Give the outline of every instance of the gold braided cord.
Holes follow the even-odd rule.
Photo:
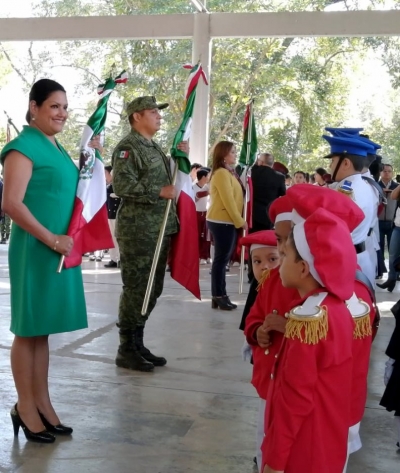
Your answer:
[[[372,335],[372,330],[370,318],[370,314],[369,313],[359,318],[353,318],[353,319],[355,323],[355,327],[353,333],[353,338],[356,339],[362,339]]]
[[[320,311],[320,315],[308,316],[306,315],[302,316],[296,315],[291,312],[289,314],[285,332],[285,337],[293,340],[297,339],[306,344],[315,345],[321,340],[327,338],[328,328],[328,315],[326,306],[319,307]]]
[[[260,280],[259,280],[257,288],[256,287],[257,292],[261,289],[266,280],[269,278],[270,274],[270,269],[267,269],[262,272],[262,274]]]

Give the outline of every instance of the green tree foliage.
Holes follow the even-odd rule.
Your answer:
[[[348,65],[372,48],[381,51],[384,62],[391,69],[394,86],[400,85],[400,61],[396,40],[369,38],[288,38],[282,39],[266,38],[262,39],[214,39],[212,51],[212,74],[210,80],[210,150],[220,139],[230,139],[241,145],[243,116],[246,104],[251,97],[255,98],[255,117],[258,130],[260,150],[271,150],[278,160],[287,163],[292,170],[302,168],[309,171],[319,164],[324,147],[321,135],[326,125],[339,126],[346,120],[345,110],[348,97]],[[169,101],[170,107],[165,111],[163,132],[157,137],[165,149],[169,147],[183,112],[183,93],[187,72],[180,65],[191,61],[192,47],[190,40],[158,41],[77,41],[60,43],[60,56],[50,65],[48,56],[37,57],[32,53],[25,66],[30,72],[23,70],[23,74],[33,80],[40,71],[56,66],[74,68],[82,79],[81,84],[73,93],[85,97],[113,70],[117,73],[126,68],[130,77],[129,83],[115,91],[110,102],[110,118],[106,135],[107,157],[115,144],[128,129],[124,110],[127,103],[138,95],[155,95],[159,101]],[[85,0],[41,0],[35,14],[43,16],[114,15],[185,13],[196,11],[188,0],[99,0],[90,2]],[[207,7],[213,12],[323,10],[343,0],[287,0],[279,3],[273,0],[208,0]],[[80,127],[96,104],[93,99],[85,109],[73,113],[63,140],[67,140],[69,149],[76,149],[79,143]]]

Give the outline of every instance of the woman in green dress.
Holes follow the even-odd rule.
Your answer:
[[[71,435],[72,429],[62,424],[51,403],[48,386],[49,349],[48,340],[49,334],[73,331],[88,327],[81,268],[64,269],[57,274],[58,263],[61,255],[69,255],[73,246],[73,239],[66,235],[74,204],[79,172],[72,160],[55,137],[63,128],[68,117],[66,92],[61,85],[51,80],[41,79],[33,85],[29,97],[28,123],[18,137],[7,144],[0,154],[4,169],[3,208],[13,221],[9,250],[9,267],[11,290],[11,330],[15,335],[11,350],[11,367],[19,401],[10,412],[16,436],[21,426],[28,440],[46,443],[54,442],[56,434]]]

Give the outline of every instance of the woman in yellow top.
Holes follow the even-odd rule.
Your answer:
[[[235,247],[237,236],[237,229],[242,228],[247,229],[247,224],[242,216],[243,206],[244,188],[234,169],[236,161],[236,150],[234,144],[228,141],[221,141],[216,145],[213,155],[212,173],[210,183],[210,196],[211,204],[207,214],[207,224],[213,238],[215,250],[211,273],[212,287],[212,308],[219,308],[223,310],[231,310],[238,307],[230,301],[226,293],[226,266]]]

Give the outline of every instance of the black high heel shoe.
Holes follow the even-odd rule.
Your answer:
[[[39,412],[39,415],[47,431],[53,434],[62,435],[70,435],[73,433],[73,429],[60,423],[61,424],[55,425],[53,425],[49,422],[48,421],[43,414]]]
[[[237,305],[231,302],[230,298],[228,297],[230,296],[225,296],[226,299],[229,305],[231,305],[232,309],[236,309],[237,307]]]
[[[397,281],[389,279],[382,284],[377,284],[377,286],[383,289],[387,289],[390,293],[391,292],[394,290]]]
[[[54,435],[45,430],[36,433],[29,430],[28,428],[22,420],[18,412],[17,408],[17,404],[11,409],[10,413],[13,426],[14,430],[14,434],[17,438],[20,426],[24,433],[27,440],[30,441],[40,443],[54,443],[55,439]]]
[[[218,308],[221,310],[232,310],[233,308],[233,306],[232,305],[228,303],[226,295],[222,297],[212,297],[212,300],[211,305],[212,309],[216,309]]]

